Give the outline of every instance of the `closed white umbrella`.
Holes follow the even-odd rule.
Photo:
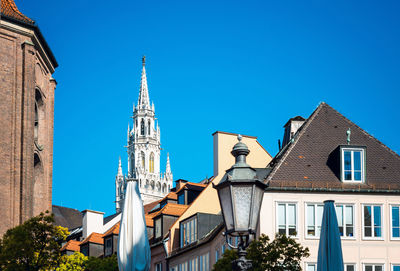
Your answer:
[[[148,271],[150,268],[150,262],[151,254],[148,239],[143,206],[136,180],[127,182],[124,204],[121,221],[118,244],[118,253],[117,251],[119,271]]]

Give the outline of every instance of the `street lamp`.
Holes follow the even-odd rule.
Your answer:
[[[225,235],[228,245],[238,249],[238,253],[239,259],[233,262],[233,270],[249,270],[252,265],[251,261],[246,259],[246,249],[249,245],[250,235],[255,236],[257,224],[263,197],[266,185],[257,178],[256,170],[249,166],[246,162],[246,157],[250,152],[247,146],[243,143],[241,135],[238,136],[239,143],[235,144],[231,153],[235,158],[235,163],[226,173],[218,185],[213,186],[217,190],[226,229]],[[229,243],[228,236],[239,238],[239,243],[237,247],[234,247]]]

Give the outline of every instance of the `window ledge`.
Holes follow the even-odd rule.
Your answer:
[[[376,237],[362,237],[362,239],[360,240],[365,241],[384,241],[384,238],[382,237],[378,237],[380,238]]]

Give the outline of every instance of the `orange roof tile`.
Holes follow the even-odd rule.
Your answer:
[[[154,227],[153,215],[146,214],[145,216],[146,226],[149,227]]]
[[[81,242],[74,240],[69,240],[61,249],[61,251],[67,250],[70,251],[78,251],[79,253],[80,249],[80,246],[79,246]]]
[[[160,203],[161,200],[157,200],[159,201],[155,201],[148,204],[144,205],[144,213],[146,214],[152,210],[156,205]]]
[[[81,242],[80,246],[84,244],[89,242],[91,243],[104,244],[104,242],[103,235],[98,233],[93,232],[85,239]]]
[[[117,235],[119,235],[120,226],[120,222],[117,223],[113,226],[105,233],[104,232],[103,239],[106,236],[108,236],[112,234]]]
[[[0,1],[1,5],[1,14],[8,17],[21,21],[32,24],[35,22],[20,12],[17,7],[14,1],[15,0],[2,0]]]
[[[206,184],[196,183],[190,182],[185,183],[178,191],[177,191],[174,193],[178,193],[186,187],[190,187],[191,186],[204,188],[208,185]]]
[[[166,199],[170,199],[177,200],[178,198],[177,194],[175,192],[171,192],[167,194],[161,201],[165,200]]]
[[[173,203],[167,203],[161,210],[155,213],[153,217],[155,217],[161,214],[163,214],[175,216],[180,216],[188,207],[188,205],[177,204]]]

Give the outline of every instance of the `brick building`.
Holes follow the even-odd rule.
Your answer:
[[[46,210],[51,210],[52,188],[53,132],[54,91],[57,83],[51,76],[58,65],[49,47],[35,22],[20,12],[16,6],[13,0],[1,0],[0,29],[0,162],[0,212],[2,219],[0,226],[0,236],[4,234],[6,230],[21,223],[30,217]]]

